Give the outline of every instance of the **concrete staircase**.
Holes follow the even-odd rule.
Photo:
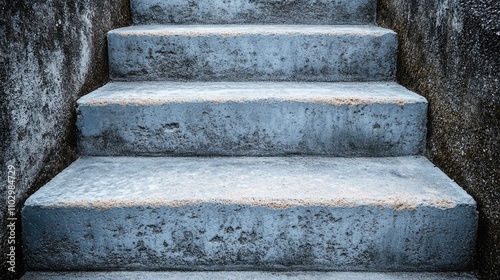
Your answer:
[[[131,0],[135,26],[113,30],[108,35],[111,83],[79,99],[77,106],[80,150],[83,156],[27,200],[22,213],[26,264],[29,270],[83,271],[79,273],[28,273],[24,279],[154,279],[282,279],[473,279],[470,274],[430,272],[467,270],[474,255],[477,220],[476,205],[472,198],[421,155],[425,149],[427,101],[394,82],[397,35],[392,31],[374,26],[376,2],[372,0],[316,1],[243,0],[219,1],[197,0]],[[221,272],[170,272],[84,273],[96,270],[102,271],[125,270],[200,270]],[[366,271],[362,273],[318,272],[287,273],[255,272],[230,272],[226,270],[321,271]],[[369,271],[415,271],[420,273],[373,273]]]

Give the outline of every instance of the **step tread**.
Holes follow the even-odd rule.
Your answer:
[[[463,190],[424,157],[366,158],[330,158],[308,157],[266,158],[140,158],[118,157],[82,157],[27,200],[25,207],[102,207],[106,208],[136,206],[179,206],[206,203],[256,205],[274,208],[287,208],[297,206],[354,207],[366,205],[388,207],[396,209],[414,209],[427,206],[446,209],[462,205],[475,205],[474,200]]]
[[[191,280],[220,279],[221,280],[248,279],[257,280],[261,279],[280,280],[324,280],[331,279],[354,280],[362,279],[365,280],[461,280],[472,280],[477,279],[472,273],[456,272],[427,273],[401,272],[392,273],[372,272],[233,272],[229,271],[219,272],[153,272],[142,271],[138,272],[27,272],[20,280],[85,280],[89,279],[98,280],[111,280],[115,279],[120,280],[131,280],[142,279],[147,280],[151,279],[178,280],[176,279]]]
[[[228,36],[239,36],[251,34],[264,35],[287,35],[302,34],[335,35],[380,36],[388,34],[397,34],[392,30],[372,25],[238,25],[234,24],[222,25],[166,25],[154,24],[152,25],[136,25],[117,29],[109,31],[108,35],[131,36],[205,36],[211,35]]]
[[[24,247],[29,270],[244,270],[262,270],[443,271],[464,270],[472,260],[477,219],[475,203],[470,196],[424,157],[366,158],[279,157],[271,158],[232,157],[218,158],[161,158],[85,157],[79,159],[28,199],[22,211]]]
[[[385,83],[374,82],[358,83],[308,83],[286,82],[194,82],[190,83],[182,82],[112,82],[79,99],[78,106],[104,105],[117,103],[122,104],[139,104],[148,105],[173,102],[177,103],[184,102],[203,102],[207,101],[218,102],[246,102],[268,100],[298,102],[333,103],[340,104],[394,103],[400,104],[417,103],[427,103],[425,98],[393,82]]]

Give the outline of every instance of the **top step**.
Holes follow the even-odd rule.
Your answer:
[[[131,0],[132,16],[135,24],[257,24],[326,24],[330,25],[347,24],[368,24],[375,23],[376,5],[376,0],[254,0],[188,0]]]

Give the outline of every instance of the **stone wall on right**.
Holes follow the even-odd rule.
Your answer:
[[[429,119],[427,145],[428,157],[477,200],[480,218],[477,255],[474,269],[478,272],[479,279],[500,279],[500,0],[379,0],[377,20],[380,25],[395,30],[399,36],[399,45],[397,77],[398,82],[410,89],[426,97],[429,102]]]

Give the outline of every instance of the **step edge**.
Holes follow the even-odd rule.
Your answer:
[[[108,32],[108,37],[113,36],[127,37],[128,36],[151,36],[172,35],[201,37],[208,36],[225,35],[230,36],[255,35],[292,35],[290,34],[305,35],[370,35],[381,36],[388,35],[395,36],[396,32],[390,29],[374,25],[285,25],[245,24],[241,25],[233,24],[207,25],[166,25],[156,24],[154,25],[134,25],[115,29]]]

